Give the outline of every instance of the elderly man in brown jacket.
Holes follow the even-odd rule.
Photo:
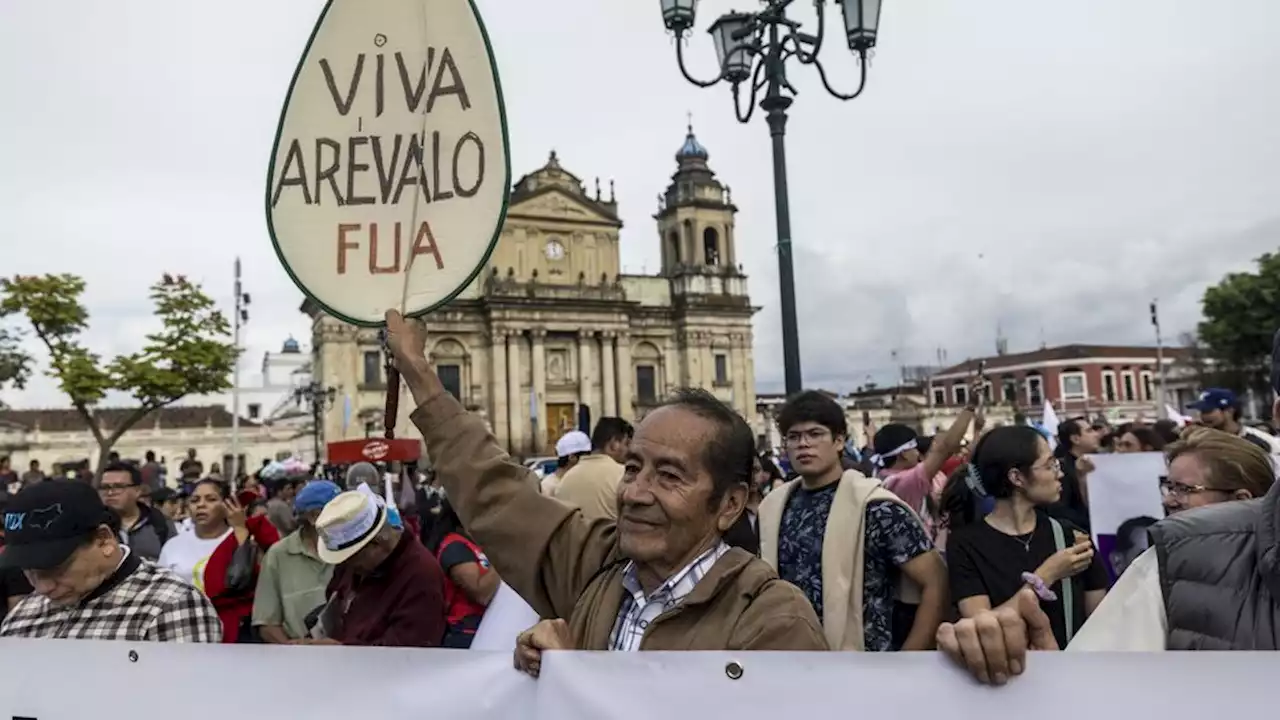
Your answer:
[[[743,510],[751,475],[754,437],[744,420],[704,391],[688,391],[649,413],[636,429],[619,492],[619,519],[585,519],[579,510],[539,494],[527,471],[500,448],[479,417],[469,413],[445,390],[425,357],[426,334],[422,324],[387,312],[388,345],[417,406],[411,418],[425,439],[437,473],[459,517],[504,580],[544,618],[568,621],[550,623],[531,641],[535,649],[632,650],[826,650],[826,643],[813,608],[797,588],[781,580],[763,560],[724,544],[721,537]]]

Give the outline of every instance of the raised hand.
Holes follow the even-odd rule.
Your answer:
[[[398,311],[388,310],[385,316],[387,327],[386,340],[388,349],[391,353],[397,367],[403,371],[416,363],[426,363],[425,348],[427,337],[425,324],[417,319],[403,317]]]

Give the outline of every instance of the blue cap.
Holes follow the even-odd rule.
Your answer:
[[[338,485],[332,482],[323,480],[307,482],[298,492],[295,498],[294,507],[295,512],[304,512],[323,509],[330,501],[342,492]]]
[[[1205,412],[1216,410],[1221,410],[1238,406],[1237,396],[1232,390],[1220,388],[1209,388],[1200,394],[1198,401],[1188,406],[1189,409]]]

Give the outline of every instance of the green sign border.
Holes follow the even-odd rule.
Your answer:
[[[474,0],[467,0],[482,37],[490,64],[497,102],[502,136],[504,169],[502,206],[490,242],[478,264],[463,282],[446,297],[430,306],[420,309],[405,309],[405,315],[414,317],[424,315],[448,304],[466,289],[480,274],[494,251],[501,236],[510,203],[512,175],[508,124],[504,98],[496,59],[487,29]],[[385,322],[381,320],[370,322],[349,317],[331,308],[314,295],[299,279],[286,260],[278,242],[272,216],[271,196],[276,161],[286,118],[295,88],[316,37],[334,3],[345,0],[328,0],[310,35],[290,83],[275,134],[269,165],[265,201],[267,228],[273,247],[281,264],[292,281],[307,298],[314,302],[326,313],[340,320],[360,327],[375,328],[384,326]]]

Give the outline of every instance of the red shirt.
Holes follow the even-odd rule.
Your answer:
[[[438,555],[444,574],[444,600],[448,625],[451,629],[466,633],[473,634],[478,627],[487,606],[476,602],[460,587],[453,581],[448,570],[457,565],[469,562],[478,563],[482,575],[489,572],[489,562],[479,546],[460,534],[449,533],[442,539],[438,551]]]
[[[445,630],[443,590],[443,574],[437,559],[410,533],[402,532],[400,541],[389,557],[370,575],[358,578],[348,568],[338,567],[328,587],[328,596],[337,595],[346,606],[339,631],[334,639],[345,645],[376,646],[436,647],[441,644]]]
[[[226,588],[226,575],[239,545],[233,532],[211,554],[205,568],[205,591],[217,611],[223,626],[223,643],[237,643],[240,638],[241,624],[251,618],[254,601],[254,589],[241,593],[231,593]],[[246,526],[253,540],[258,544],[259,560],[270,547],[280,539],[279,533],[264,515],[247,519]],[[251,589],[256,586],[260,566],[255,564]]]

